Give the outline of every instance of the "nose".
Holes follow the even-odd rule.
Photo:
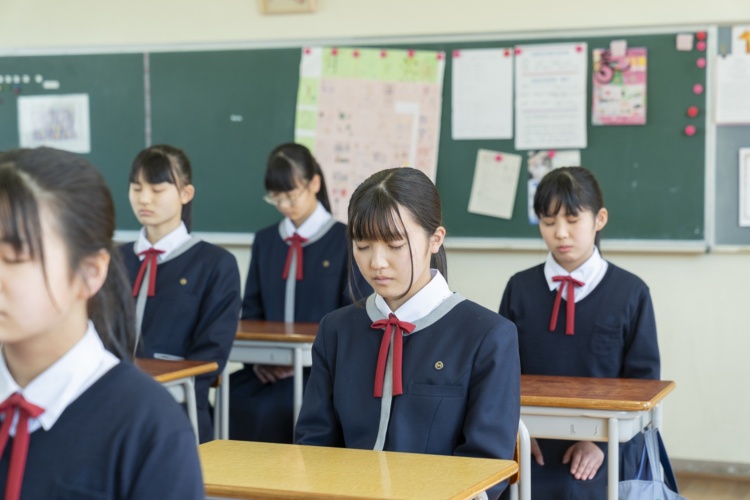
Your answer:
[[[562,239],[566,238],[569,234],[568,228],[566,223],[564,222],[558,222],[556,225],[555,235],[558,239]]]
[[[380,245],[374,245],[374,249],[373,247],[370,260],[370,265],[372,269],[379,270],[387,267],[387,261],[384,248],[380,248]]]

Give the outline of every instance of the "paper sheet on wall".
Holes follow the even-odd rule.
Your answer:
[[[717,57],[717,65],[716,69],[717,79],[716,102],[716,124],[745,124],[750,123],[750,56],[741,56],[729,55],[724,57]]]
[[[305,48],[302,53],[295,128],[295,140],[306,145],[313,151],[325,174],[333,216],[345,222],[349,198],[356,187],[374,172],[387,168],[409,166],[423,171],[434,181],[436,173],[440,123],[444,66],[444,53],[431,51],[330,48]]]
[[[608,49],[593,49],[592,102],[592,125],[646,125],[646,80],[647,52],[646,48],[628,48],[624,57],[620,58],[613,57]]]
[[[30,96],[22,96],[17,99],[19,142],[21,147],[32,148],[42,146],[52,147],[77,153],[89,153],[91,149],[90,138],[89,98],[88,94],[68,94],[70,95]]]
[[[741,148],[739,154],[739,163],[740,169],[739,173],[740,179],[740,191],[739,224],[742,227],[750,227],[750,148]]]
[[[533,202],[537,187],[542,178],[550,171],[556,168],[581,165],[580,150],[540,150],[527,152],[528,158],[527,205],[529,224],[535,225],[539,222],[533,207]]]
[[[569,44],[546,44],[517,46],[515,50],[515,148],[519,150],[534,149],[585,148],[587,144],[586,124],[587,120],[586,94],[587,82],[587,43],[571,43]]]
[[[471,193],[468,208],[469,212],[506,219],[512,218],[522,159],[521,156],[508,153],[479,149],[477,156]]]
[[[513,115],[512,87],[513,83],[513,62],[512,49],[508,48],[492,49],[457,50],[453,52],[452,63],[452,139],[508,139],[513,137],[512,119]]]

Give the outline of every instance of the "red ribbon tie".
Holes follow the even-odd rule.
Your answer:
[[[291,243],[290,244],[282,277],[282,279],[286,280],[289,274],[289,270],[291,266],[292,255],[296,252],[297,267],[296,268],[296,280],[298,281],[303,279],[303,254],[302,243],[309,241],[305,238],[301,237],[298,233],[294,233],[291,237],[287,238],[283,241]]]
[[[549,327],[550,331],[556,330],[558,316],[563,290],[567,284],[566,312],[566,335],[574,335],[574,329],[575,305],[574,286],[583,286],[584,283],[575,279],[571,276],[555,276],[552,278],[554,282],[560,282],[555,299]]]
[[[402,366],[403,336],[404,332],[410,333],[415,329],[416,325],[404,321],[400,321],[392,312],[387,319],[379,320],[371,324],[371,328],[376,329],[384,329],[380,347],[375,377],[374,390],[374,397],[382,397],[386,364],[387,360],[389,347],[392,333],[394,338],[393,355],[393,371],[392,375],[393,385],[393,396],[399,395],[403,393],[402,384]]]
[[[165,253],[163,250],[158,250],[153,247],[137,254],[144,257],[133,287],[133,296],[137,297],[147,268],[150,269],[147,297],[153,297],[155,293],[156,274],[158,265],[157,259],[157,255]]]
[[[17,391],[0,404],[0,414],[4,415],[4,420],[0,429],[0,457],[4,454],[5,448],[9,438],[11,426],[16,409],[18,410],[18,420],[16,428],[16,434],[12,446],[4,499],[9,500],[19,500],[30,440],[28,424],[29,418],[38,418],[45,410],[29,402]]]

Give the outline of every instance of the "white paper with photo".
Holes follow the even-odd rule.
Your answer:
[[[740,178],[740,191],[739,224],[742,227],[750,227],[750,148],[741,148],[739,154],[739,164],[740,170],[739,174]]]
[[[471,193],[469,203],[468,212],[506,219],[512,219],[513,210],[522,161],[521,156],[502,152],[480,149],[477,156]]]
[[[535,225],[539,222],[533,207],[533,201],[537,187],[542,178],[550,171],[556,168],[572,166],[581,166],[581,158],[579,150],[540,150],[538,151],[529,151],[527,160],[528,170],[527,193],[527,207],[529,224]]]
[[[587,144],[587,134],[586,130],[587,116],[586,91],[587,85],[587,43],[525,45],[516,47],[515,64],[515,146],[516,150],[563,148],[585,148]]]
[[[452,61],[452,139],[508,139],[513,137],[512,119],[513,115],[512,87],[513,83],[513,62],[512,49],[508,48],[480,49],[455,51]]]
[[[750,123],[750,57],[729,55],[724,57],[717,57],[716,124],[745,124]]]
[[[87,153],[91,152],[90,135],[89,96],[85,94],[71,94],[67,95],[41,96],[23,96],[18,98],[18,126],[20,142],[20,146],[31,148],[42,146],[47,146],[78,153]]]

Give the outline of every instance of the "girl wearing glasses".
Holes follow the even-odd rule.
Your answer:
[[[318,322],[327,313],[352,302],[352,297],[364,297],[372,291],[358,272],[354,275],[353,291],[348,288],[348,260],[345,225],[333,219],[321,167],[307,148],[299,144],[287,143],[277,147],[270,154],[265,175],[266,201],[275,206],[284,217],[280,222],[256,232],[242,307],[242,319],[294,322]],[[256,365],[245,367],[231,376],[230,391],[230,439],[291,443],[293,436],[293,369],[289,366]]]

